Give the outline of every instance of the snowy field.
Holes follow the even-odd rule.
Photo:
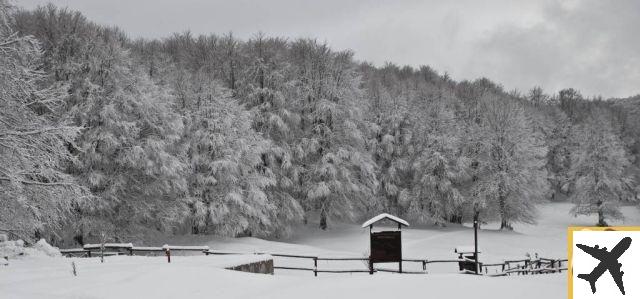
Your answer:
[[[457,264],[428,265],[429,275],[402,275],[389,273],[363,274],[331,274],[321,273],[315,278],[311,272],[276,270],[275,276],[224,270],[227,266],[256,259],[252,256],[174,256],[170,265],[164,257],[107,257],[103,265],[98,258],[56,258],[34,257],[10,260],[10,266],[0,266],[0,298],[9,298],[385,298],[401,296],[443,298],[566,298],[566,273],[529,276],[485,277],[457,274]],[[569,204],[547,204],[542,206],[538,226],[517,225],[514,232],[501,232],[488,225],[480,232],[481,261],[490,263],[499,262],[505,259],[522,259],[528,253],[550,258],[566,258],[566,228],[570,225],[592,225],[597,219],[588,217],[573,218],[568,216]],[[251,238],[226,239],[188,236],[167,240],[173,244],[190,244],[207,245],[216,250],[240,252],[261,252],[315,255],[323,257],[361,257],[366,255],[368,244],[368,230],[352,224],[337,224],[327,231],[320,231],[310,227],[301,227],[290,239],[274,241]],[[405,258],[454,259],[454,246],[472,244],[473,230],[467,227],[413,227],[403,231],[403,252]],[[367,269],[363,262],[319,262],[318,269]],[[636,207],[624,207],[626,221],[617,224],[640,225],[640,213]],[[311,261],[275,257],[275,266],[313,266]],[[71,260],[76,262],[78,276],[72,276]],[[404,269],[422,266],[407,264]]]

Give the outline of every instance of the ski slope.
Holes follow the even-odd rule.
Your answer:
[[[233,263],[238,263],[252,256],[174,256],[170,265],[164,257],[107,257],[103,265],[98,258],[62,258],[28,257],[10,261],[10,266],[0,266],[0,292],[2,298],[266,298],[385,298],[403,296],[411,298],[419,296],[438,298],[566,298],[566,274],[498,277],[485,277],[457,274],[457,264],[429,265],[427,275],[402,275],[389,273],[363,274],[331,274],[321,273],[315,278],[311,272],[276,270],[275,275],[252,274],[222,269]],[[360,257],[366,255],[368,244],[368,229],[362,229],[358,224],[336,224],[326,231],[320,231],[311,226],[299,228],[293,236],[285,240],[266,240],[255,238],[214,238],[203,236],[183,236],[164,241],[171,244],[196,245],[207,245],[214,250],[241,252],[262,252],[313,255],[325,257]],[[541,206],[538,225],[516,225],[514,232],[497,231],[493,225],[484,226],[479,235],[483,262],[499,262],[505,259],[522,259],[526,253],[537,253],[543,257],[566,258],[566,227],[570,225],[589,225],[595,223],[595,217],[571,218],[568,214],[570,204],[555,203]],[[454,246],[472,244],[473,230],[463,226],[440,228],[414,226],[403,230],[403,251],[405,258],[455,259]],[[322,262],[317,266],[321,269],[366,269],[363,262]],[[624,207],[623,211],[626,217],[625,221],[617,224],[640,225],[640,211],[634,207]],[[274,258],[275,266],[296,265],[312,266],[308,260],[298,260],[287,258]],[[72,275],[71,261],[76,262],[77,276]],[[409,269],[411,265],[405,264],[404,268]],[[397,267],[391,263],[388,268]]]

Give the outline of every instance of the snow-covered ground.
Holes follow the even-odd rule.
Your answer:
[[[10,266],[0,266],[0,298],[286,298],[385,298],[403,296],[409,297],[462,298],[566,298],[566,274],[498,277],[482,277],[458,274],[456,264],[428,265],[429,275],[403,275],[387,273],[365,274],[332,274],[320,273],[318,277],[309,272],[277,270],[275,275],[252,274],[222,269],[233,264],[251,260],[252,256],[174,256],[170,265],[164,257],[120,257],[107,257],[103,265],[98,258],[66,258],[34,257],[10,260]],[[207,245],[214,250],[241,252],[261,252],[315,255],[323,257],[360,257],[366,255],[368,244],[368,230],[353,224],[337,224],[327,231],[320,231],[311,226],[299,228],[291,238],[277,241],[252,238],[225,239],[200,236],[175,237],[165,243]],[[481,259],[485,262],[500,262],[504,259],[522,258],[529,253],[551,258],[566,258],[566,228],[570,225],[591,225],[597,220],[592,217],[573,218],[568,216],[569,204],[555,204],[542,205],[538,225],[517,225],[514,232],[500,232],[491,225],[485,226],[480,234]],[[471,244],[473,232],[469,227],[411,227],[403,231],[403,251],[405,258],[454,259],[454,246]],[[321,262],[318,269],[366,269],[362,262]],[[620,225],[640,225],[640,211],[634,207],[624,207],[626,220]],[[313,266],[311,261],[275,257],[275,266]],[[78,276],[72,276],[71,261],[75,261]],[[419,269],[420,265],[405,264],[405,269]]]

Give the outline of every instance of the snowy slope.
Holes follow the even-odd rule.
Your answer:
[[[499,277],[484,277],[456,274],[457,265],[428,266],[429,275],[402,275],[386,273],[366,274],[322,274],[315,278],[311,272],[277,270],[275,275],[252,274],[221,269],[227,265],[251,257],[217,256],[173,256],[171,265],[162,257],[120,257],[107,257],[105,264],[100,264],[99,259],[32,258],[10,261],[10,266],[0,266],[0,293],[3,298],[282,298],[383,298],[404,296],[411,298],[419,296],[438,298],[566,298],[566,274]],[[310,227],[303,227],[290,239],[283,241],[264,240],[255,238],[228,239],[185,236],[166,241],[171,244],[190,244],[207,245],[214,250],[284,253],[326,256],[365,256],[368,245],[368,230],[352,224],[339,224],[327,231],[320,231]],[[499,232],[489,225],[480,232],[480,245],[483,250],[482,260],[486,262],[498,262],[505,258],[523,258],[525,253],[537,252],[543,257],[566,258],[566,227],[570,225],[588,225],[595,222],[595,217],[572,218],[567,215],[570,204],[549,204],[542,207],[538,226],[518,225],[515,232]],[[445,228],[417,227],[403,230],[405,257],[436,258],[455,258],[454,247],[471,243],[472,229],[458,226]],[[362,262],[320,262],[318,266],[325,269],[348,268],[366,268]],[[625,207],[626,225],[640,225],[640,212],[634,207]],[[275,257],[275,266],[294,265],[313,266],[309,260],[299,260]],[[77,263],[78,276],[74,277],[71,272],[71,260]],[[405,264],[405,269],[413,267]]]
[[[33,260],[16,263],[11,267],[19,268],[10,274],[4,269],[0,271],[0,290],[4,299],[20,298],[282,298],[389,298],[393,296],[404,296],[408,298],[431,295],[435,297],[455,290],[453,298],[469,298],[474,293],[476,298],[562,298],[565,291],[563,275],[548,275],[520,277],[494,278],[455,274],[426,276],[422,275],[396,275],[392,274],[323,276],[316,278],[309,276],[288,276],[253,274],[220,269],[206,261],[193,257],[176,258],[170,265],[160,258],[146,258],[112,257],[103,265],[96,259],[77,259],[79,276],[71,276],[70,260],[52,259],[46,262]]]

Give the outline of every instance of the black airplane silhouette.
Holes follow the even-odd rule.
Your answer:
[[[632,241],[630,237],[625,237],[609,252],[605,247],[600,250],[598,245],[591,247],[581,244],[576,244],[576,246],[596,259],[600,260],[600,263],[588,274],[579,274],[577,277],[585,280],[589,282],[591,287],[592,293],[596,292],[595,282],[599,279],[604,272],[608,270],[623,295],[625,295],[624,287],[622,279],[624,272],[620,271],[622,264],[618,262],[618,258],[629,248]]]

